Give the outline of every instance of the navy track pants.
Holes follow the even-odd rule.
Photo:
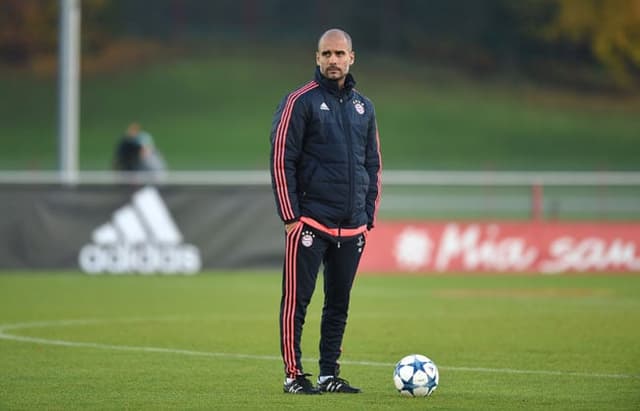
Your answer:
[[[365,244],[365,234],[338,239],[302,223],[298,223],[286,236],[286,244],[282,286],[282,296],[280,310],[280,335],[281,349],[286,375],[291,378],[303,373],[300,343],[308,305],[314,292],[320,264],[324,264],[324,303],[322,311],[319,366],[321,375],[337,375],[339,370],[338,360],[340,356],[343,337],[347,320],[351,289]]]

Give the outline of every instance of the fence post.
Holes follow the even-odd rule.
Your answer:
[[[533,183],[531,187],[531,219],[534,221],[542,221],[543,217],[543,187],[541,183]]]

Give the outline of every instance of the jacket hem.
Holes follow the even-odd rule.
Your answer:
[[[302,216],[299,220],[304,223],[318,230],[335,237],[346,237],[355,236],[361,234],[367,230],[367,225],[363,225],[356,228],[330,228],[311,218]]]

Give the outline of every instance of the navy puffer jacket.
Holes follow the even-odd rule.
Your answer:
[[[285,223],[296,221],[303,217],[311,219],[330,229],[366,227],[370,229],[374,224],[380,193],[380,181],[381,163],[378,134],[374,108],[370,100],[354,90],[355,81],[350,73],[346,76],[344,89],[339,89],[336,81],[324,78],[317,67],[314,80],[285,96],[275,113],[271,133],[271,177],[278,213]]]

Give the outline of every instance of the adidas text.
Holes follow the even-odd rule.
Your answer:
[[[80,267],[88,274],[100,274],[104,273],[117,274],[137,273],[144,274],[160,273],[165,274],[196,274],[201,268],[200,256],[197,248],[188,244],[173,246],[166,246],[147,244],[132,246],[120,246],[88,244],[83,247],[79,256]]]

